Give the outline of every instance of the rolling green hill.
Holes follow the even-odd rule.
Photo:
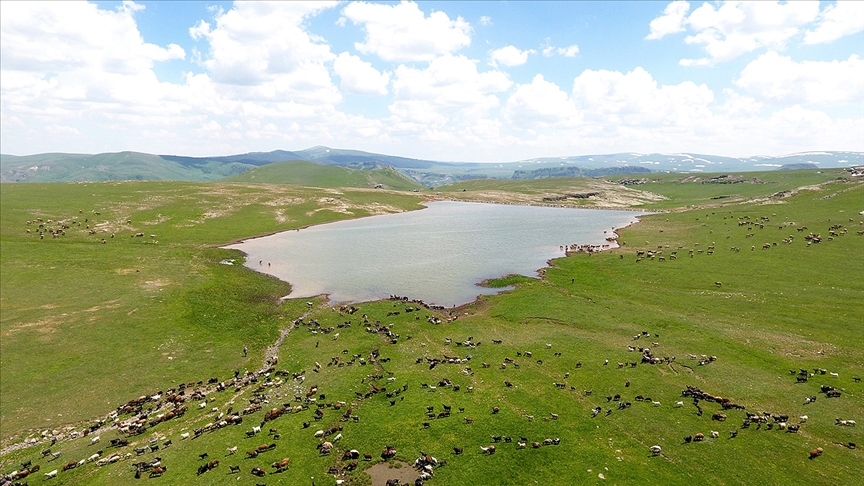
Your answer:
[[[643,209],[664,209],[619,232],[621,247],[593,254],[579,252],[551,261],[538,278],[503,277],[488,284],[516,288],[452,309],[427,309],[414,302],[389,300],[334,307],[323,298],[283,299],[291,285],[248,269],[240,252],[216,247],[229,241],[341,219],[419,209],[420,193],[345,188],[325,190],[286,184],[155,182],[113,182],[74,184],[4,184],[0,193],[0,309],[0,473],[9,474],[28,461],[42,469],[25,479],[32,485],[122,485],[135,483],[135,465],[159,459],[166,468],[158,479],[145,470],[139,483],[220,485],[297,484],[376,486],[401,471],[418,472],[407,465],[426,452],[441,461],[427,485],[622,484],[858,484],[864,466],[864,428],[847,423],[864,417],[864,343],[861,320],[864,311],[864,246],[864,181],[837,169],[692,176],[664,174],[627,186],[603,179],[548,179],[528,181],[471,181],[441,190],[441,196],[541,204],[542,198],[597,191]],[[141,434],[120,431],[120,423],[142,423]],[[394,460],[379,456],[386,444],[397,448]],[[272,463],[290,457],[290,469],[278,471]],[[693,385],[710,397],[682,396]],[[235,414],[243,419],[242,426],[219,422]],[[318,451],[324,440],[335,445],[329,455]],[[342,459],[352,449],[370,459]],[[86,459],[102,449],[104,464]],[[366,474],[374,468],[384,472],[375,482]],[[128,439],[128,445],[111,446],[111,439]],[[581,206],[588,199],[557,201]],[[495,455],[479,449],[495,444]],[[821,385],[837,388],[832,398]],[[275,408],[281,415],[263,423]]]
[[[243,173],[226,178],[222,182],[239,182],[285,184],[292,184],[313,187],[329,187],[374,188],[379,185],[383,188],[395,190],[409,190],[420,189],[424,187],[407,178],[394,169],[390,168],[371,170],[358,170],[335,166],[327,166],[305,161],[297,160],[293,161],[274,163],[255,168]]]
[[[132,152],[98,154],[94,155],[57,153],[23,156],[1,155],[0,160],[0,182],[72,182],[122,180],[167,180],[190,181],[210,181],[246,171],[255,165],[242,162],[186,158],[179,161],[152,154]]]

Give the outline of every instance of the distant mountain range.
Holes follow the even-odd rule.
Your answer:
[[[776,157],[760,156],[738,158],[696,154],[641,154],[633,153],[539,158],[507,163],[485,163],[447,162],[399,157],[353,150],[336,149],[320,146],[304,150],[261,152],[225,156],[193,157],[126,152],[97,154],[76,154],[54,153],[24,156],[0,155],[0,182],[63,182],[119,180],[163,180],[212,181],[244,173],[253,168],[277,162],[303,160],[325,165],[364,170],[376,170],[392,167],[411,179],[430,188],[461,180],[478,178],[525,179],[655,172],[732,172],[800,168],[838,168],[864,165],[864,152],[807,152]]]

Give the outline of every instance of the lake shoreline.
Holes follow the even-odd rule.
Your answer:
[[[592,253],[620,248],[618,231],[641,220],[637,217],[627,216],[612,208],[607,215],[590,215],[586,212],[557,212],[550,209],[589,209],[548,205],[508,204],[439,200],[422,201],[420,209],[429,209],[435,202],[436,211],[425,216],[406,216],[420,211],[412,210],[378,215],[403,217],[360,224],[367,216],[328,222],[336,227],[321,230],[322,223],[244,238],[225,248],[240,251],[245,260],[245,267],[287,283],[292,289],[281,300],[325,297],[331,306],[352,303],[385,301],[393,294],[405,295],[448,308],[472,304],[485,295],[496,295],[513,287],[489,287],[488,282],[514,275],[541,279],[554,260],[577,253]],[[276,236],[280,239],[257,243],[241,250],[238,246],[265,236]],[[320,230],[295,237],[291,232],[314,227]],[[571,240],[566,245],[554,244],[564,238]],[[537,251],[548,257],[537,259]],[[400,258],[407,260],[393,268]],[[347,268],[356,269],[345,274]]]

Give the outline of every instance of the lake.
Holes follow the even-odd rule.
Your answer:
[[[608,244],[605,238],[613,236],[613,228],[620,228],[637,221],[637,217],[645,213],[626,211],[582,209],[439,201],[427,203],[422,210],[335,222],[248,240],[226,247],[240,250],[248,254],[246,267],[274,276],[292,284],[291,299],[327,294],[332,302],[358,302],[382,299],[397,295],[423,300],[428,303],[449,306],[471,302],[480,294],[493,294],[501,290],[476,286],[484,280],[514,273],[534,277],[549,259],[564,256],[563,244]]]

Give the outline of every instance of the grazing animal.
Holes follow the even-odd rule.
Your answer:
[[[494,445],[490,445],[487,447],[480,446],[482,453],[487,454],[489,455],[494,454],[496,449]]]
[[[287,468],[290,464],[290,458],[285,458],[281,460],[276,462],[275,462],[270,466],[274,468],[278,471],[282,471]]]
[[[241,468],[239,467],[241,466],[233,465],[229,465],[230,473],[231,474],[239,473]]]
[[[454,453],[454,454],[459,455],[463,453],[463,448],[461,447],[453,447]]]
[[[227,451],[228,455],[232,455],[236,453],[238,449],[238,446],[233,446],[235,447],[227,448]]]
[[[811,460],[822,455],[823,451],[824,450],[820,447],[810,451],[810,453],[809,457]]]
[[[58,470],[54,469],[56,470],[50,471],[52,472],[45,473],[45,476],[50,479],[53,478],[55,478],[57,476]]]
[[[659,455],[662,451],[661,447],[658,445],[654,445],[649,448],[649,451],[653,454],[651,455],[655,456]]]

